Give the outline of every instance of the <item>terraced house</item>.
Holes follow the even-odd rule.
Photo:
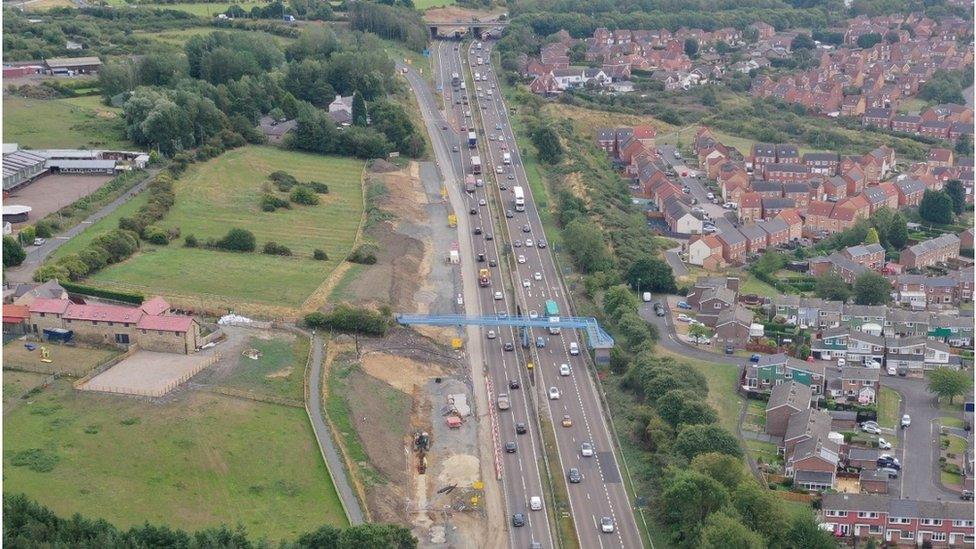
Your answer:
[[[781,353],[774,355],[762,355],[759,362],[749,364],[745,369],[743,376],[743,386],[751,390],[769,391],[775,386],[792,380],[809,387],[814,394],[823,394],[825,379],[825,367],[821,365],[801,361]]]
[[[822,524],[833,531],[837,537],[852,538],[856,541],[865,541],[871,538],[899,546],[919,547],[929,543],[931,547],[972,547],[974,543],[974,525],[972,505],[966,502],[933,502],[894,498],[882,495],[864,494],[827,493],[823,496],[820,514]]]

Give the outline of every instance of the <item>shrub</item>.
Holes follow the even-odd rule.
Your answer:
[[[329,313],[314,312],[306,315],[304,323],[311,328],[325,328],[340,331],[361,333],[371,335],[384,335],[391,324],[391,319],[388,311],[375,311],[363,308],[355,308],[342,303]]]
[[[70,254],[58,259],[57,264],[63,266],[68,272],[70,280],[76,281],[85,277],[89,272],[89,266],[76,254]]]
[[[253,234],[249,231],[238,228],[233,228],[221,239],[215,243],[215,247],[226,250],[244,252],[253,252],[256,248],[256,240]]]
[[[145,227],[142,235],[145,240],[153,244],[160,245],[167,245],[169,241],[166,231],[156,226]]]
[[[45,282],[52,279],[63,281],[69,280],[70,274],[68,270],[65,266],[57,264],[48,264],[42,266],[35,271],[33,275],[33,280],[37,282]]]
[[[26,466],[31,470],[37,472],[49,472],[54,469],[59,460],[59,456],[52,452],[46,450],[35,448],[31,448],[14,453],[11,457],[11,465],[18,467]]]
[[[290,196],[291,201],[298,204],[309,205],[315,205],[319,203],[319,199],[310,187],[302,185],[294,188],[291,193]]]
[[[26,258],[26,253],[22,246],[18,243],[16,239],[10,236],[3,236],[3,267],[11,267],[20,265]]]
[[[124,302],[139,305],[145,300],[145,296],[141,294],[99,288],[70,282],[63,281],[59,282],[64,289],[71,293],[103,298],[105,299]]]
[[[306,185],[310,188],[315,192],[321,194],[327,194],[330,192],[329,188],[327,184],[316,181],[309,181]]]
[[[348,256],[347,260],[350,262],[359,264],[370,265],[377,263],[377,258],[375,254],[375,248],[370,245],[363,245],[358,247]]]
[[[184,239],[184,247],[191,248],[196,248],[199,244],[197,238],[192,234],[188,234]]]
[[[290,208],[291,206],[289,202],[271,193],[266,193],[262,196],[261,203],[261,208],[263,211],[270,212],[274,211],[279,208]]]
[[[274,182],[280,191],[285,192],[289,191],[293,187],[298,184],[297,178],[283,171],[276,171],[269,175],[269,179]]]
[[[54,220],[42,220],[37,222],[35,226],[36,236],[43,238],[51,238],[59,226]]]
[[[328,260],[328,257],[325,251],[321,249],[315,249],[313,252],[313,259],[318,260],[324,261]]]
[[[291,250],[287,247],[279,244],[273,241],[268,241],[263,247],[263,253],[269,255],[291,256],[292,254]]]

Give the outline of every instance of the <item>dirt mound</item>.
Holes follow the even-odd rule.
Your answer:
[[[408,394],[413,394],[415,388],[422,386],[431,378],[445,375],[443,370],[435,364],[427,364],[404,357],[382,353],[371,353],[362,357],[361,366],[366,373],[391,385],[399,390]]]
[[[443,470],[438,476],[438,485],[443,486],[456,484],[460,487],[470,487],[474,482],[480,478],[480,459],[476,456],[465,454],[457,454],[446,458],[443,462]]]

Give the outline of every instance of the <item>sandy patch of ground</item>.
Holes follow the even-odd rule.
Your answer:
[[[96,376],[83,385],[80,389],[87,390],[156,397],[161,396],[173,389],[210,364],[214,359],[214,353],[200,353],[188,355],[147,351],[137,351],[136,353]]]
[[[366,373],[385,382],[399,390],[411,395],[417,388],[422,386],[431,378],[444,375],[443,370],[435,364],[426,364],[404,357],[383,353],[371,353],[362,357],[361,366]]]
[[[474,482],[480,478],[480,461],[478,457],[465,454],[458,454],[447,457],[443,462],[443,469],[438,478],[438,483],[443,486],[456,484],[460,487],[470,487]]]
[[[12,192],[3,202],[8,205],[22,205],[31,207],[30,220],[36,221],[82,198],[91,194],[113,177],[105,175],[64,175],[57,174],[44,176],[34,182]]]

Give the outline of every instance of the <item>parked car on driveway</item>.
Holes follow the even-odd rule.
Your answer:
[[[684,301],[680,301],[679,303],[678,301],[677,307],[680,309],[691,310],[692,308],[688,303]]]
[[[861,431],[872,434],[879,435],[882,433],[880,426],[876,422],[870,421],[861,423]]]

